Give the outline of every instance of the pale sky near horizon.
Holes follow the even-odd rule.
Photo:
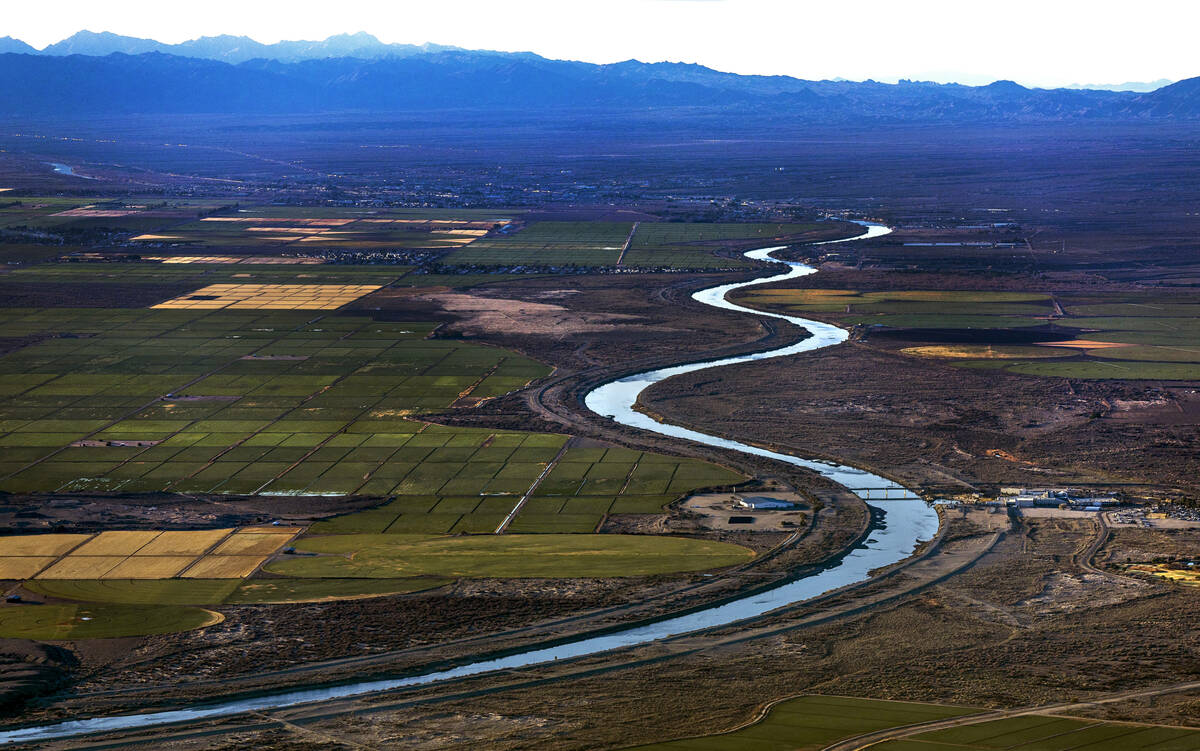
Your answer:
[[[1117,84],[1132,81],[1174,80],[1200,75],[1200,55],[1195,54],[1200,3],[1193,0],[1143,0],[1135,4],[1105,0],[1012,0],[985,3],[978,0],[610,0],[307,0],[208,0],[203,3],[173,3],[160,0],[57,0],[47,5],[9,1],[0,20],[0,36],[10,35],[40,48],[83,29],[152,38],[169,43],[216,34],[246,35],[265,43],[288,39],[321,39],[336,33],[366,31],[386,42],[448,44],[467,48],[535,52],[546,57],[602,63],[626,60],[695,62],[720,70],[746,74],[782,74],[803,78],[895,81],[900,78],[976,84],[1008,78],[1030,86],[1057,86],[1075,83]]]

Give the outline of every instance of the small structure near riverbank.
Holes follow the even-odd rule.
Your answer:
[[[798,505],[790,501],[772,497],[755,495],[753,496],[734,494],[733,499],[736,505],[744,509],[757,510],[788,510],[796,508]]]

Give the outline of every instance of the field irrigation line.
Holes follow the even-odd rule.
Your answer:
[[[555,456],[546,466],[498,526],[493,534],[503,534],[511,522],[524,506],[528,499],[540,485],[544,479],[558,463],[566,452],[570,442],[568,439],[563,445]]]
[[[624,258],[632,243],[635,234],[641,222],[634,222],[619,255],[615,265],[617,266],[621,266]]]

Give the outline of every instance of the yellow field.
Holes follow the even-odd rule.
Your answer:
[[[273,553],[288,542],[294,536],[290,534],[259,534],[240,532],[231,536],[224,541],[213,551],[213,555],[267,555]]]
[[[265,559],[303,531],[302,527],[274,526],[255,526],[245,528],[186,531],[120,530],[103,532],[97,535],[77,534],[53,534],[0,537],[0,580],[46,579],[65,580],[129,579],[168,579],[180,576],[191,578],[243,578],[253,572]]]
[[[1117,348],[1123,348],[1133,346],[1127,343],[1098,341],[1083,339],[1070,340],[1055,342],[1039,346],[1050,346],[1071,348],[1074,349],[1093,350]]]
[[[189,294],[150,307],[158,309],[335,309],[381,288],[379,285],[293,284],[242,284],[234,283],[210,285]]]
[[[469,237],[471,238],[485,236],[488,232],[488,230],[453,229],[441,230],[435,229],[430,232],[436,234],[442,234],[457,237]]]
[[[200,559],[190,568],[182,574],[182,578],[213,578],[217,579],[232,578],[243,578],[249,575],[266,560],[266,556],[240,555],[209,555]]]
[[[39,575],[38,579],[95,579],[102,578],[109,572],[125,560],[123,556],[68,556],[63,558]]]
[[[142,256],[143,260],[152,261],[157,261],[166,264],[234,264],[242,261],[242,257],[236,256],[217,256]]]
[[[1073,351],[1065,349],[1056,349],[1050,346],[1038,346],[950,344],[909,347],[901,350],[904,354],[945,359],[1027,359],[1068,357],[1074,355]]]
[[[0,557],[0,580],[17,580],[30,578],[55,561],[56,557],[24,557],[13,556],[9,557]]]
[[[207,217],[200,220],[206,222],[268,224],[279,224],[304,225],[306,230],[315,226],[342,226],[356,221],[355,219],[345,218],[299,218],[237,217]]]
[[[99,578],[108,579],[165,579],[174,577],[195,559],[190,556],[146,556],[138,555],[127,558],[118,565]],[[69,560],[75,556],[71,556],[64,560]]]
[[[140,556],[170,556],[174,555],[183,556],[195,556],[203,554],[219,541],[234,531],[233,529],[218,529],[214,530],[184,531],[169,531],[163,532],[138,552]]]
[[[286,534],[290,536],[300,533],[304,529],[300,527],[277,526],[269,525],[267,526],[252,526],[239,528],[237,532],[241,534]]]
[[[8,536],[0,537],[0,557],[7,556],[43,556],[58,557],[71,550],[92,536],[85,534],[41,534],[35,535]]]
[[[143,260],[160,262],[164,264],[215,264],[288,265],[319,265],[324,263],[324,259],[313,257],[250,256],[228,256],[212,255],[206,256],[190,255],[188,256],[142,256]],[[154,236],[142,236],[148,238]]]
[[[1154,564],[1137,564],[1128,566],[1128,570],[1152,575],[1182,584],[1200,586],[1200,571],[1170,568]]]
[[[125,556],[132,555],[160,534],[156,531],[107,531],[101,533],[74,551],[72,555],[80,555],[91,556],[102,555]]]

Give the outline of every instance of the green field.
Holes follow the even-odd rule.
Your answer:
[[[176,632],[196,629],[219,622],[221,615],[201,608],[173,605],[81,604],[77,605],[7,605],[0,608],[0,637],[45,640],[62,640],[122,637]]]
[[[964,707],[841,697],[808,695],[775,704],[764,719],[734,732],[669,741],[631,748],[630,751],[766,751],[817,751],[838,740],[881,729],[971,714],[979,710]]]
[[[80,230],[100,228],[141,232],[194,220],[200,216],[211,212],[223,205],[224,201],[200,199],[165,199],[158,197],[115,199],[79,198],[55,196],[27,196],[4,193],[0,195],[0,228],[27,228],[52,231],[67,229]]]
[[[738,257],[728,258],[715,256],[710,251],[724,242],[756,242],[766,245],[778,239],[792,237],[821,228],[822,224],[776,223],[640,223],[622,265],[650,267],[676,267],[680,268],[735,267],[747,263]]]
[[[371,493],[385,496],[399,486],[410,469],[443,446],[478,447],[498,441],[515,450],[528,437],[441,429],[408,419],[409,415],[446,408],[463,396],[495,396],[520,387],[549,370],[532,360],[501,350],[460,342],[426,339],[433,325],[380,323],[359,316],[323,315],[308,311],[217,311],[9,309],[0,318],[0,337],[50,336],[0,357],[0,487],[12,491],[51,491],[63,488],[146,492],[168,490],[245,494],[352,493],[372,482]],[[423,492],[437,492],[430,478]],[[70,445],[86,439],[95,445]]]
[[[1112,723],[1096,720],[1066,718],[1041,715],[1026,715],[915,735],[908,739],[889,741],[873,747],[882,751],[986,751],[1004,749],[1015,751],[1067,751],[1078,749],[1089,751],[1193,751],[1200,748],[1200,730],[1194,729]]]
[[[449,254],[444,261],[453,264],[508,266],[615,266],[633,226],[632,222],[545,222],[534,223],[517,232],[504,236],[483,238]],[[749,263],[741,259],[717,257],[712,251],[725,241],[769,241],[778,237],[794,236],[819,227],[811,224],[721,223],[661,223],[645,222],[639,224],[621,265],[629,267],[698,269],[740,267]]]
[[[13,492],[88,491],[151,492],[167,491],[266,496],[282,499],[298,494],[365,495],[391,499],[381,507],[319,523],[316,532],[489,533],[555,458],[560,458],[514,525],[513,532],[591,532],[609,513],[654,513],[692,488],[740,482],[740,475],[706,463],[613,448],[564,448],[566,436],[440,427],[411,419],[419,413],[446,409],[466,395],[474,399],[503,395],[548,372],[541,364],[503,350],[452,340],[429,339],[434,324],[377,322],[361,316],[294,311],[229,311],[8,309],[0,319],[0,337],[50,336],[0,358],[0,488]]]
[[[447,408],[463,397],[486,398],[505,394],[548,372],[544,366],[513,353],[458,341],[429,339],[433,324],[381,323],[359,316],[292,311],[223,311],[8,309],[0,320],[0,337],[49,337],[0,357],[0,487],[14,492],[93,490],[132,492],[175,491],[279,496],[303,494],[395,496],[391,506],[331,523],[352,531],[450,532],[468,514],[503,515],[559,453],[567,437],[447,428],[412,420],[413,415]],[[589,499],[559,510],[570,519],[548,520],[545,504],[534,504],[523,526],[591,531],[606,513],[655,512],[687,489],[740,481],[738,475],[712,465],[614,449],[568,449],[537,494],[564,500],[578,496]]]
[[[340,535],[302,539],[296,543],[297,550],[323,554],[315,557],[291,557],[268,564],[267,571],[298,577],[376,577],[421,576],[548,578],[638,576],[717,568],[747,562],[754,553],[737,545],[686,538],[643,535],[547,535],[462,536],[453,538],[403,535]]]
[[[56,285],[65,283],[107,285],[142,285],[155,289],[164,288],[159,301],[175,297],[181,288],[199,289],[210,284],[247,283],[262,284],[365,284],[400,287],[449,287],[462,288],[520,278],[532,278],[528,274],[428,274],[410,266],[385,264],[375,265],[173,264],[138,262],[121,263],[44,263],[16,268],[7,278],[7,283],[24,285]]]
[[[924,357],[939,357],[959,367],[1057,378],[1200,381],[1200,301],[1181,292],[1121,292],[1101,298],[1079,294],[1057,295],[1064,314],[1058,315],[1050,295],[1034,292],[908,290],[875,292],[838,289],[750,289],[737,297],[743,304],[798,314],[823,314],[846,326],[884,327],[909,331],[913,341],[922,341],[922,330],[977,330],[1030,329],[1052,325],[1058,338],[1083,342],[1072,348],[1054,347],[1052,340],[1035,345],[948,343],[936,337],[926,346],[904,348],[904,353]],[[981,353],[977,360],[967,356],[973,347]],[[989,342],[988,333],[979,334],[979,342]]]
[[[446,263],[470,265],[528,265],[535,266],[558,265],[593,266],[614,265],[632,227],[632,222],[537,222],[507,236],[481,239],[464,248],[452,252],[445,259]]]
[[[202,605],[282,603],[345,599],[408,593],[441,586],[451,581],[444,578],[427,577],[400,579],[290,579],[214,580],[192,579],[136,580],[39,580],[25,583],[24,587],[32,592],[57,599],[83,602],[140,605]]]
[[[345,265],[202,264],[127,263],[55,263],[26,267],[12,273],[10,281],[22,283],[67,283],[185,285],[203,286],[222,283],[288,284],[366,284],[387,285],[404,277],[413,267],[394,265],[365,266]]]

